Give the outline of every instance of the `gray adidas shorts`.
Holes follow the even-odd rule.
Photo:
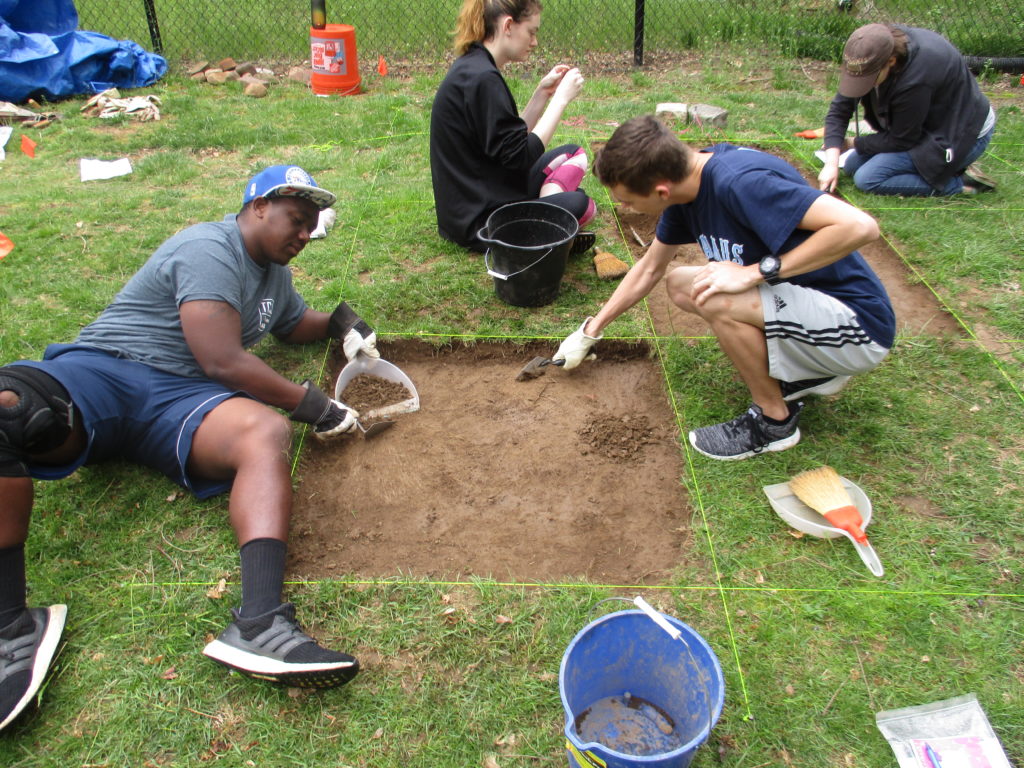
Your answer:
[[[888,354],[889,350],[870,339],[860,325],[855,312],[836,298],[813,289],[784,282],[774,286],[762,283],[759,288],[763,309],[770,375],[779,381],[795,381],[831,376],[860,374],[875,368]]]

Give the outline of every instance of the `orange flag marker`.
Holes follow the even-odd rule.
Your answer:
[[[377,68],[380,75],[385,76],[388,74],[388,68],[385,60],[383,56],[379,56],[378,66]]]
[[[11,252],[14,248],[14,244],[7,236],[0,232],[0,259],[1,259]]]
[[[35,149],[37,145],[35,141],[30,138],[26,135],[22,133],[21,138],[21,149],[25,154],[31,158],[35,158]]]

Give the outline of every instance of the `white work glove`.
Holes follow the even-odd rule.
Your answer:
[[[595,337],[586,335],[584,330],[592,317],[588,317],[580,326],[580,327],[563,341],[552,359],[553,363],[564,359],[564,369],[569,370],[575,368],[586,359],[593,360],[597,355],[590,352],[594,344],[601,339],[603,335]]]
[[[326,237],[328,232],[332,229],[336,221],[337,215],[336,211],[332,208],[328,208],[320,211],[317,225],[314,230],[310,233],[310,239],[320,239]]]
[[[328,325],[328,332],[330,337],[341,339],[346,360],[352,361],[360,353],[372,358],[379,358],[380,354],[376,347],[376,334],[345,302],[341,302],[331,315]]]
[[[300,403],[290,414],[291,420],[307,423],[313,425],[313,433],[320,441],[327,441],[340,435],[354,432],[357,427],[358,412],[337,400],[330,398],[314,384],[309,379],[302,383],[307,391]]]

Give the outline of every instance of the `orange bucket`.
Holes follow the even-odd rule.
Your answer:
[[[360,92],[360,82],[354,26],[345,24],[328,24],[322,29],[310,28],[311,58],[311,76],[310,83],[313,93],[320,95],[348,95]]]

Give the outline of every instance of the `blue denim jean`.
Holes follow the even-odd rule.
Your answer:
[[[882,153],[865,158],[854,151],[848,156],[843,169],[845,174],[853,177],[856,187],[863,191],[881,195],[922,196],[949,196],[958,194],[963,191],[962,171],[981,156],[988,146],[994,132],[994,127],[979,138],[961,166],[961,171],[950,180],[942,191],[935,190],[917,171],[908,152]]]

